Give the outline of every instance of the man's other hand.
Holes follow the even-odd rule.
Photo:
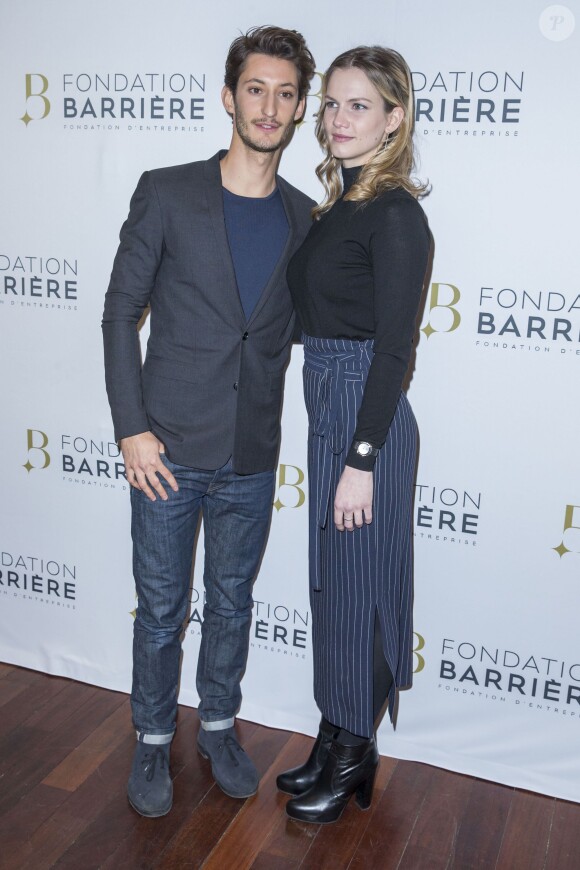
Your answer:
[[[163,463],[160,454],[165,452],[164,445],[149,431],[121,439],[120,445],[124,461],[127,480],[131,486],[142,491],[150,500],[156,501],[156,492],[162,500],[168,500],[168,495],[159,477],[163,477],[173,491],[178,491],[178,485],[173,475]]]

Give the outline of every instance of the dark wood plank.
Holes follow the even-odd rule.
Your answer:
[[[96,728],[53,769],[42,782],[46,785],[74,792],[99,766],[124,739],[134,732],[131,721],[129,701],[127,698],[121,705]]]
[[[453,858],[449,866],[455,870],[488,870],[495,867],[501,845],[514,792],[514,788],[476,779],[457,836]]]
[[[67,798],[45,822],[34,832],[26,846],[26,857],[20,865],[21,870],[46,870],[54,866],[82,868],[98,868],[101,863],[99,847],[104,845],[106,852],[109,834],[104,825],[110,825],[110,835],[114,837],[119,824],[135,824],[137,818],[128,806],[125,790],[128,771],[126,760],[130,758],[135,736],[131,734],[75,792],[64,792]],[[100,845],[96,837],[85,843],[86,848],[79,850],[82,860],[78,863],[68,861],[66,856],[89,828],[99,828],[98,834],[104,842]]]
[[[313,740],[242,721],[238,723],[241,740],[256,761],[263,778],[258,795],[244,802],[226,797],[212,780],[209,764],[196,753],[197,712],[189,708],[180,708],[178,732],[172,744],[171,761],[174,784],[174,808],[164,819],[145,820],[130,808],[125,793],[134,745],[127,696],[0,663],[0,695],[4,700],[0,713],[0,865],[3,870],[48,870],[53,867],[89,870],[179,870],[204,867],[208,870],[385,870],[474,870],[578,870],[580,863],[580,805],[490,783],[417,763],[382,758],[370,812],[361,813],[351,801],[337,826],[300,825],[285,817],[286,797],[275,790],[276,773],[305,759]]]
[[[260,728],[257,737],[258,743],[255,747],[248,745],[248,750],[258,765],[257,750],[262,748],[264,739],[269,741],[269,758],[266,759],[262,749],[262,763],[258,770],[266,769],[266,773],[262,777],[258,793],[246,801],[240,811],[229,826],[227,836],[220,840],[210,854],[204,866],[204,870],[223,870],[223,868],[249,868],[261,850],[264,843],[284,813],[284,805],[275,783],[278,772],[290,766],[288,759],[294,757],[295,750],[292,744],[294,737],[285,732]]]
[[[44,672],[25,668],[15,667],[11,671],[7,676],[7,680],[15,682],[21,685],[32,686],[46,681],[47,676]]]
[[[516,791],[514,794],[495,870],[543,870],[548,849],[548,842],[556,804],[556,800],[529,792]]]
[[[273,862],[276,858],[285,858],[292,861],[301,861],[309,850],[319,828],[318,826],[296,824],[289,819],[285,812],[285,806],[289,797],[276,791],[272,796],[278,815],[278,820],[268,836],[264,840],[261,851],[262,855],[261,862],[265,861],[268,855]],[[283,758],[276,761],[275,775],[282,771],[296,766],[304,761],[310,753],[314,740],[303,735],[293,734],[285,745]]]
[[[5,775],[18,757],[20,752],[27,755],[31,748],[44,739],[53,731],[57,730],[89,700],[97,695],[101,691],[92,686],[67,681],[63,690],[50,698],[17,726],[10,731],[0,736],[0,775]]]
[[[46,845],[44,834],[40,839],[40,848],[37,850],[34,834],[42,825],[48,821],[62,803],[68,799],[69,793],[62,790],[51,788],[40,784],[31,790],[7,812],[0,817],[0,835],[2,856],[0,860],[0,866],[5,870],[19,870],[33,857],[36,861],[37,851],[42,855]]]
[[[165,870],[178,870],[182,867],[195,868],[205,866],[205,861],[247,802],[229,798],[212,782],[212,786],[164,852],[156,866]],[[240,741],[254,761],[261,776],[266,772],[283,747],[288,741],[290,736],[287,732],[273,731],[257,725],[238,720],[237,726]],[[210,765],[205,761],[206,770]],[[253,728],[252,733],[248,731],[249,727]]]
[[[580,808],[578,804],[557,800],[555,806],[549,838],[545,870],[577,870],[580,865]]]
[[[46,678],[39,684],[32,687],[28,686],[9,701],[3,705],[0,717],[0,736],[5,735],[28,720],[38,711],[44,708],[45,704],[49,703],[62,693],[69,682],[63,678]]]
[[[366,831],[373,829],[375,815],[382,797],[399,763],[396,759],[382,756],[377,777],[370,811],[361,812],[351,799],[338,824],[320,826],[314,841],[303,862],[300,866],[306,870],[345,870],[350,864]]]
[[[375,810],[372,827],[367,828],[349,868],[353,870],[389,870],[397,867],[410,838],[426,794],[433,778],[434,768],[415,762],[399,762]]]
[[[399,865],[399,870],[430,870],[430,868],[446,868],[453,854],[457,836],[473,787],[474,779],[436,768],[413,830]]]
[[[228,797],[215,784],[212,778],[210,788],[198,804],[186,812],[186,805],[182,803],[182,811],[185,817],[177,833],[162,852],[157,861],[151,865],[156,870],[176,870],[201,868],[214,847],[227,832],[230,825],[242,808],[242,802]],[[117,870],[118,865],[113,864],[107,865],[106,870]]]
[[[298,870],[301,866],[299,861],[291,859],[265,852],[259,854],[251,865],[250,870]]]
[[[7,663],[0,662],[0,680],[5,677],[14,670],[18,666],[11,665]]]
[[[8,675],[2,680],[0,680],[0,708],[6,705],[15,698],[18,698],[18,696],[26,694],[27,685],[10,679],[10,675]]]
[[[26,751],[13,757],[4,770],[3,786],[0,795],[0,813],[8,809],[25,794],[44,779],[60,762],[124,701],[126,696],[101,690],[79,708],[74,709],[74,703],[67,719],[52,733],[44,733],[40,737],[38,729],[16,729],[10,734],[19,737],[22,733],[29,738]]]
[[[67,679],[64,689],[34,711],[25,723],[27,726],[41,729],[48,733],[52,732],[61,727],[71,716],[76,714],[84,705],[103,691],[91,685],[75,682]]]

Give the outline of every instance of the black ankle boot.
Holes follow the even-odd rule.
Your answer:
[[[360,809],[364,810],[370,807],[375,776],[378,766],[379,758],[375,740],[372,738],[363,744],[355,746],[346,746],[333,742],[323,769],[315,785],[306,793],[289,801],[286,806],[286,812],[292,819],[319,824],[331,823],[339,819],[351,796],[356,792],[356,802]]]
[[[340,730],[322,717],[317,737],[309,757],[304,764],[282,773],[278,776],[276,781],[278,790],[293,795],[300,795],[310,789],[316,782],[325,763],[333,740],[338,734]]]

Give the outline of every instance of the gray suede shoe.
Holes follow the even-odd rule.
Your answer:
[[[130,804],[141,815],[147,817],[158,817],[166,815],[170,810],[172,806],[173,787],[169,772],[169,750],[170,744],[156,745],[137,742],[131,774],[128,782],[127,793]]]
[[[200,728],[197,740],[197,747],[200,754],[211,762],[212,773],[217,784],[228,796],[236,798],[246,798],[256,793],[258,787],[259,777],[255,766],[236,739],[234,726],[226,729],[215,731],[208,731]]]

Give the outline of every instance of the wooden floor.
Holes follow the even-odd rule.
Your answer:
[[[580,866],[580,809],[578,805],[459,775],[418,763],[382,758],[372,809],[364,814],[351,801],[338,825],[318,826],[294,823],[284,815],[285,797],[275,790],[276,773],[305,759],[312,742],[310,738],[239,721],[240,738],[259,768],[262,778],[259,794],[243,802],[226,797],[212,781],[208,764],[195,751],[196,711],[182,707],[171,756],[175,803],[168,817],[148,821],[130,810],[125,792],[134,742],[127,696],[0,663],[0,866],[3,870],[57,868],[113,870],[203,868],[215,870],[314,870],[342,870],[472,868],[511,870],[578,870]]]

